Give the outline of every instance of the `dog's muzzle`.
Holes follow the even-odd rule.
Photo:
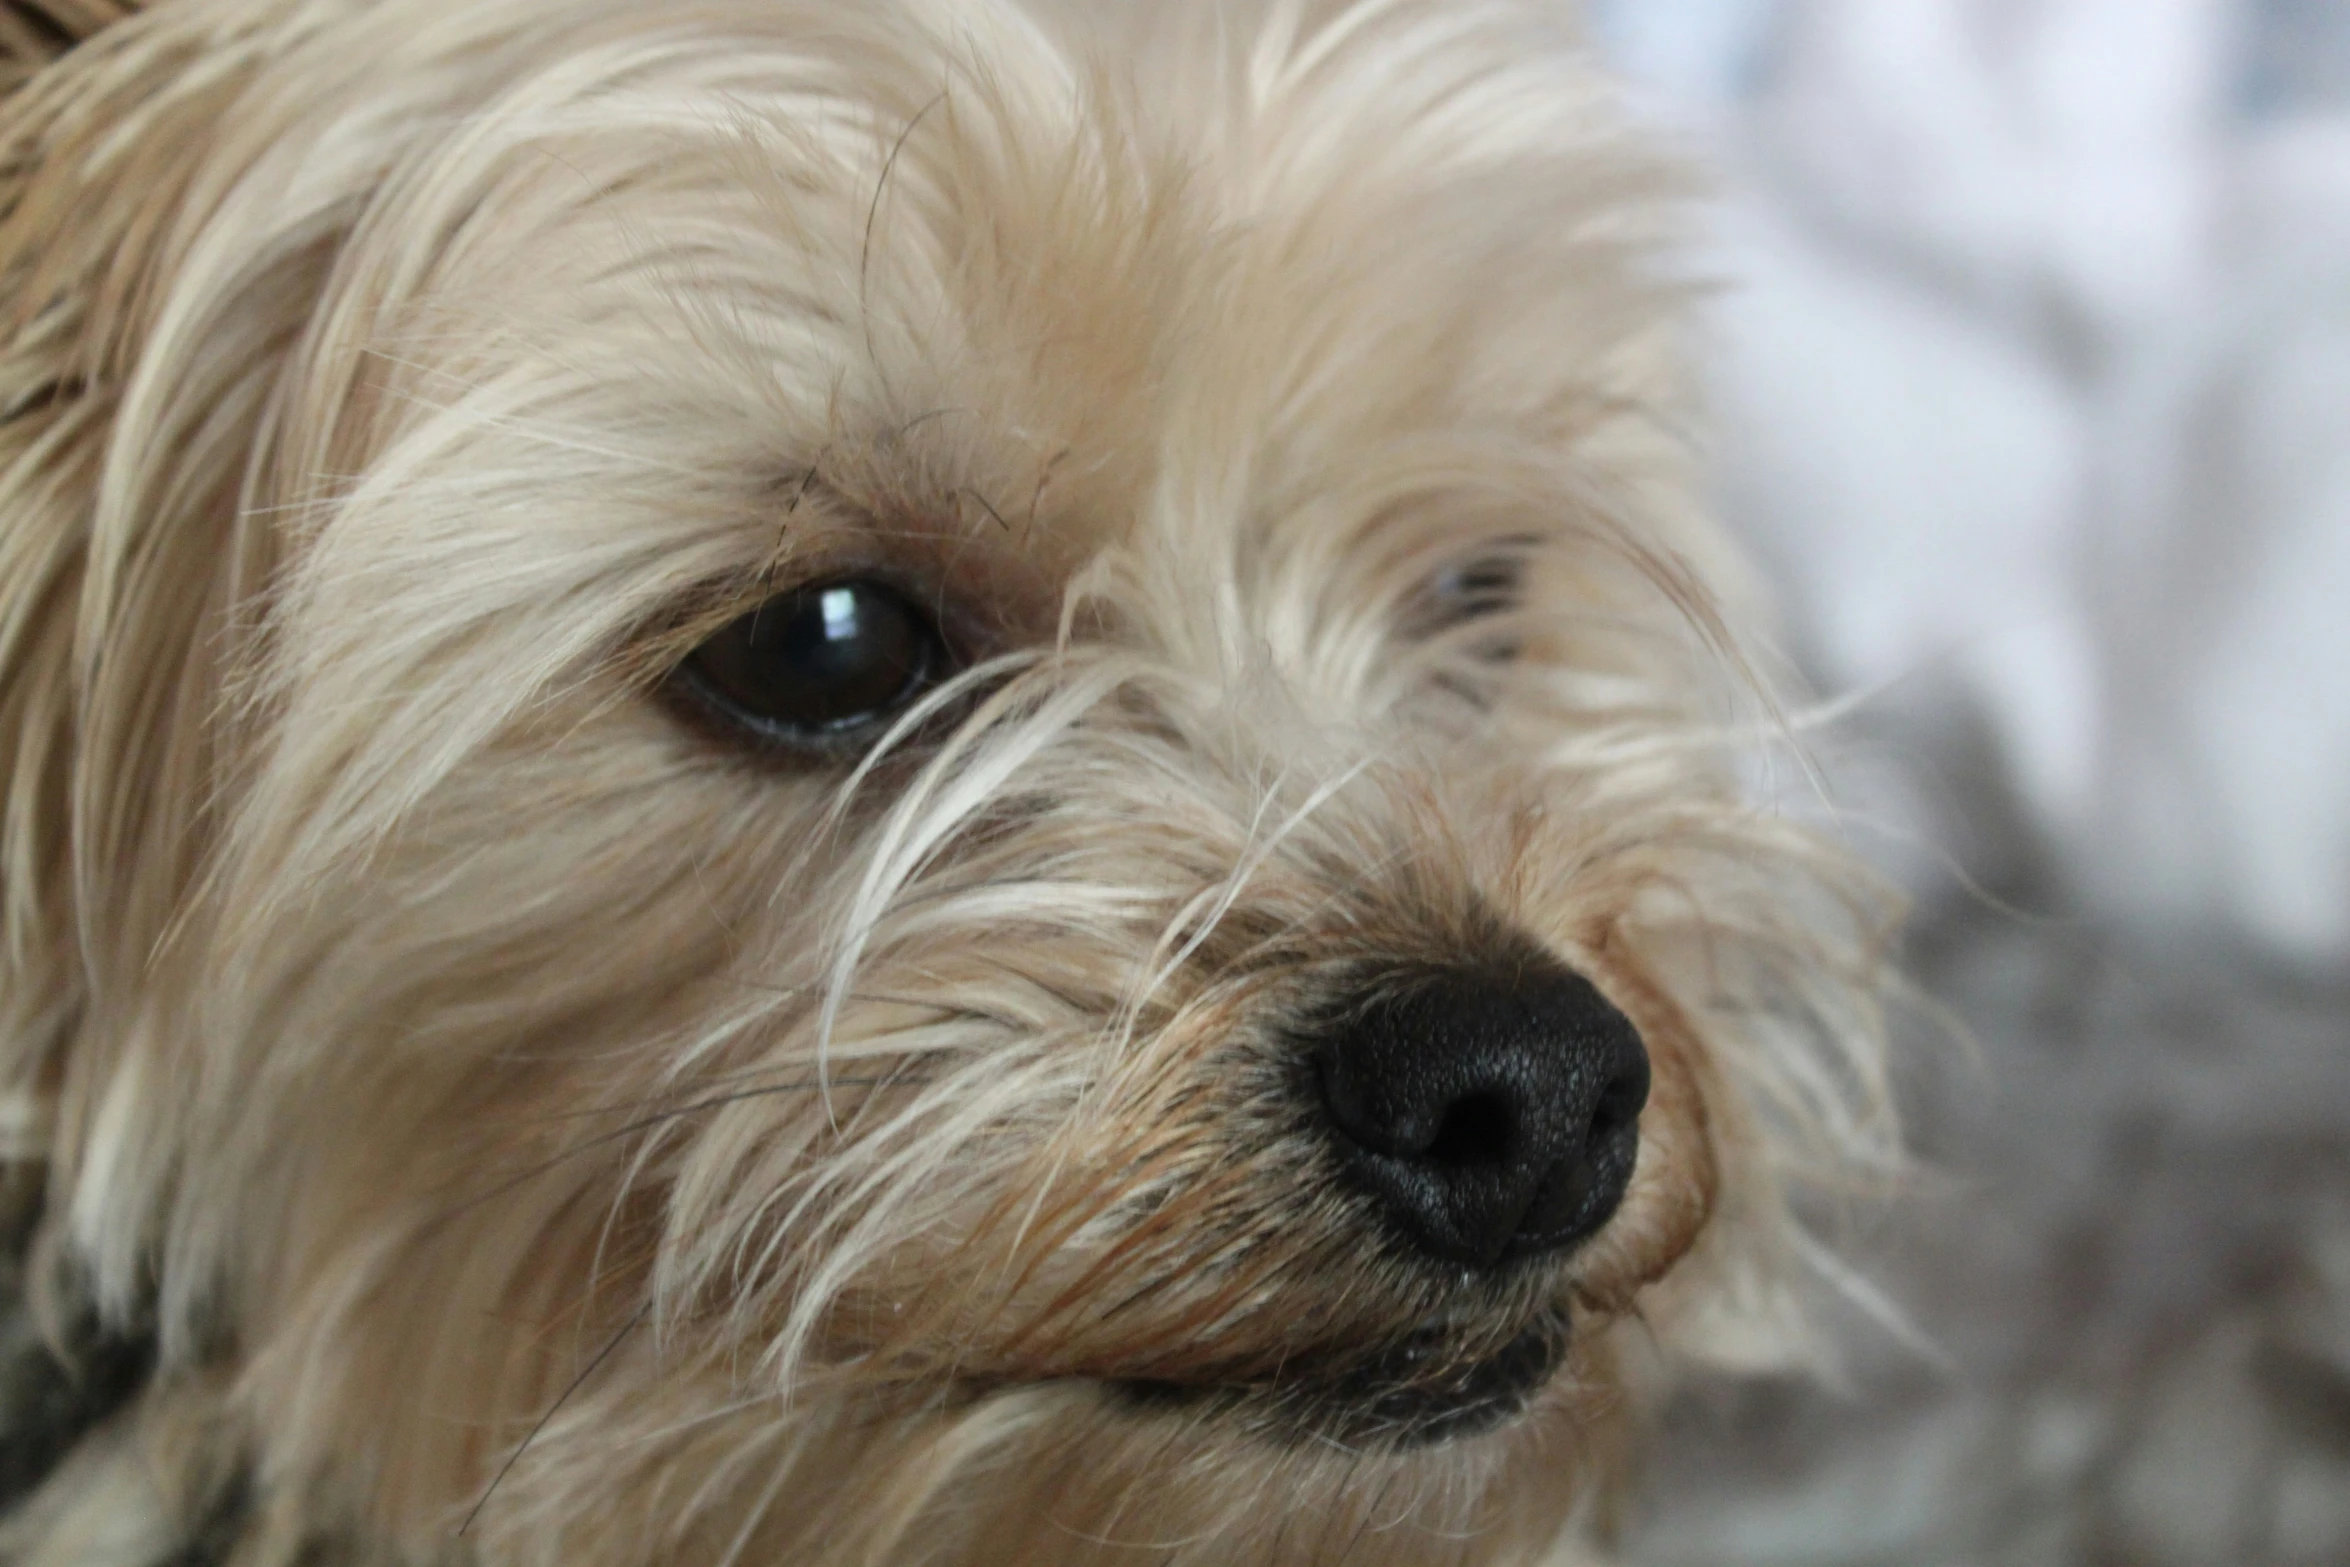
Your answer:
[[[1483,1314],[1512,1293],[1524,1269],[1567,1252],[1603,1228],[1625,1198],[1638,1150],[1638,1118],[1650,1092],[1650,1061],[1636,1029],[1589,981],[1532,949],[1476,965],[1395,967],[1363,976],[1299,1034],[1310,1116],[1404,1258],[1444,1274],[1436,1290],[1454,1302],[1386,1345],[1332,1347],[1287,1359],[1274,1377],[1121,1384],[1139,1403],[1226,1404],[1250,1411],[1257,1427],[1394,1450],[1492,1430],[1525,1409],[1565,1362],[1572,1332],[1563,1303],[1507,1329]]]
[[[1398,1239],[1427,1259],[1483,1271],[1574,1247],[1604,1225],[1623,1199],[1637,1154],[1637,1119],[1649,1093],[1649,1062],[1635,1027],[1582,976],[1532,954],[1507,968],[1444,967],[1381,975],[1367,988],[1368,999],[1330,1009],[1311,1042],[1324,1122],[1346,1170],[1376,1201]]]

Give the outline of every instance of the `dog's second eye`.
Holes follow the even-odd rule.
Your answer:
[[[1520,596],[1523,567],[1518,559],[1507,556],[1493,556],[1462,562],[1439,573],[1429,589],[1434,615],[1441,625],[1449,625],[1492,616],[1516,608]]]
[[[1462,561],[1435,575],[1426,588],[1415,628],[1425,637],[1450,632],[1473,623],[1501,619],[1522,606],[1525,564],[1520,554],[1498,553]],[[1505,632],[1477,638],[1473,651],[1484,660],[1506,662],[1517,655],[1517,641]]]
[[[869,579],[837,579],[794,588],[725,626],[688,655],[680,673],[695,695],[762,739],[803,746],[829,746],[854,737],[902,710],[938,677],[945,663],[941,638],[931,618],[896,590]]]

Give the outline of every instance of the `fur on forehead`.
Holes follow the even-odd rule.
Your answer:
[[[239,239],[309,247],[338,219],[352,227],[329,281],[339,310],[313,337],[382,360],[372,371],[412,407],[306,410],[297,458],[334,433],[377,444],[467,392],[510,421],[633,372],[623,410],[589,407],[674,462],[681,439],[714,479],[781,477],[829,450],[844,471],[869,458],[865,486],[938,509],[961,483],[1024,515],[1040,468],[1073,493],[1063,528],[1122,529],[1148,495],[1170,444],[1242,494],[1183,497],[1230,524],[1272,485],[1326,482],[1331,452],[1465,424],[1554,441],[1658,390],[1657,315],[1637,259],[1654,238],[1653,169],[1610,126],[1576,55],[1527,47],[1529,7],[1360,5],[1320,20],[1185,7],[1140,11],[1129,39],[1085,13],[1056,25],[1015,7],[681,7],[648,28],[637,5],[615,6],[608,42],[576,4],[411,11],[353,19],[267,62],[237,107],[249,157],[233,143],[205,161]],[[175,263],[181,294],[226,293],[258,267],[247,243],[237,278]]]
[[[1389,6],[1264,14],[1181,7],[1055,17],[1013,7],[875,8],[809,25],[787,6],[681,16],[675,37],[627,12],[605,47],[568,15],[559,59],[540,38],[437,37],[433,65],[465,94],[452,104],[393,106],[395,138],[366,148],[390,174],[337,259],[336,293],[371,319],[328,321],[334,352],[366,361],[316,366],[316,385],[353,394],[312,401],[286,441],[287,474],[370,471],[336,521],[358,535],[376,494],[414,511],[440,472],[530,481],[559,463],[582,496],[635,498],[647,516],[612,519],[657,569],[530,539],[542,559],[604,569],[592,590],[615,617],[675,592],[686,575],[788,555],[808,532],[775,517],[777,492],[803,500],[812,474],[897,546],[992,570],[987,597],[1033,604],[1108,545],[1140,544],[1196,603],[1310,501],[1326,539],[1331,508],[1496,481],[1493,442],[1517,439],[1517,458],[1575,453],[1569,473],[1520,460],[1521,530],[1589,515],[1603,480],[1619,496],[1653,474],[1658,432],[1624,429],[1669,395],[1652,279],[1641,274],[1655,176],[1608,127],[1583,67],[1518,6]],[[295,55],[270,72],[337,102],[328,68]],[[300,189],[320,175],[257,166],[247,184]],[[482,498],[460,490],[450,512],[478,514]],[[514,582],[542,599],[567,584]],[[278,135],[272,161],[302,157]]]

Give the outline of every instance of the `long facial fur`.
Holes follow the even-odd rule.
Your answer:
[[[176,0],[94,38],[0,108],[0,777],[0,1074],[17,1160],[45,1167],[37,1259],[45,1309],[157,1332],[162,1373],[9,1527],[26,1561],[66,1561],[100,1506],[200,1514],[242,1478],[246,1562],[333,1534],[406,1559],[464,1550],[493,1563],[1073,1561],[1161,1552],[1226,1561],[1489,1562],[1540,1555],[1609,1468],[1633,1359],[1745,1351],[1779,1311],[1786,1178],[1883,1156],[1873,997],[1882,909],[1831,850],[1741,799],[1737,759],[1767,724],[1734,566],[1692,503],[1672,340],[1669,177],[1618,129],[1579,49],[1539,7],[1493,3],[1125,6],[788,0]],[[1384,964],[1472,959],[1517,940],[1586,972],[1640,1026],[1658,1074],[1624,1211],[1568,1264],[1463,1297],[1387,1246],[1291,1108],[1292,1031],[1339,986]],[[971,669],[867,754],[820,762],[747,754],[665,680],[695,640],[777,587],[846,568],[883,574],[938,608]],[[1473,1354],[1550,1310],[1573,1319],[1575,1351],[1550,1391],[1506,1429],[1425,1449],[1297,1437],[1283,1402],[1287,1367],[1343,1368],[1435,1317]],[[1503,628],[1426,626],[1425,584],[1481,551],[1519,559],[1529,591]],[[1121,1387],[1233,1388],[1231,1397],[1155,1409]]]

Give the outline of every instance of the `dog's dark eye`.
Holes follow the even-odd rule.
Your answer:
[[[943,674],[946,661],[941,637],[932,619],[900,593],[876,581],[850,578],[805,585],[780,595],[727,625],[693,651],[680,670],[695,695],[762,738],[802,746],[831,746],[881,723],[908,705]]]
[[[1515,607],[1520,599],[1523,571],[1522,561],[1508,555],[1477,558],[1445,569],[1431,584],[1432,608],[1440,625],[1448,626],[1501,613]]]
[[[1419,630],[1427,636],[1441,635],[1477,622],[1504,616],[1522,606],[1526,565],[1521,553],[1500,552],[1464,559],[1440,572],[1427,584]],[[1478,657],[1499,662],[1516,657],[1517,641],[1496,629],[1496,634],[1481,636],[1473,646]]]

